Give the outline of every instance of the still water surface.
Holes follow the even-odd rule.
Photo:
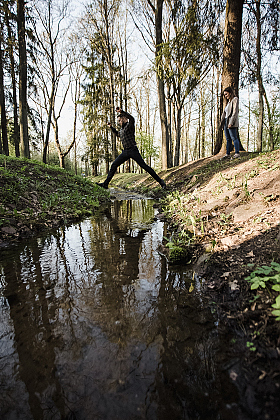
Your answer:
[[[230,381],[226,369],[221,369],[222,354],[216,319],[200,295],[200,279],[193,280],[186,268],[169,267],[166,261],[157,251],[165,233],[164,223],[156,219],[152,200],[115,201],[98,215],[82,222],[27,241],[15,247],[1,250],[0,259],[0,408],[0,418],[7,420],[35,419],[122,420],[168,420],[173,419],[208,420],[234,418],[236,391]]]

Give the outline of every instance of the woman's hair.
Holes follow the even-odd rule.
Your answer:
[[[230,98],[231,100],[234,96],[235,98],[235,93],[233,89],[231,88],[233,87],[228,86],[230,87],[225,88],[223,92],[227,92],[229,93],[231,98]]]

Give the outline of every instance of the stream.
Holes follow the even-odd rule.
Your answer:
[[[176,419],[200,420],[237,419],[238,392],[229,375],[230,360],[226,359],[226,340],[219,336],[218,321],[201,294],[201,279],[193,274],[191,267],[170,266],[157,250],[167,232],[167,226],[155,217],[157,212],[153,201],[136,195],[121,194],[116,191],[115,197],[109,205],[94,216],[79,223],[37,236],[0,250],[0,420],[35,420],[56,419],[101,420],[165,420]]]

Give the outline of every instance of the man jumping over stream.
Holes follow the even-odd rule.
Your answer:
[[[108,121],[107,125],[111,128],[112,132],[116,134],[121,140],[123,147],[123,151],[115,160],[112,164],[107,176],[106,180],[102,183],[95,183],[103,188],[108,189],[108,185],[115,173],[118,167],[126,161],[131,158],[135,160],[141,168],[142,168],[147,172],[160,184],[162,188],[166,189],[166,185],[163,179],[160,178],[156,173],[150,166],[146,164],[140,153],[136,144],[135,137],[135,121],[134,117],[117,106],[116,111],[118,114],[117,118],[121,128],[118,132]]]

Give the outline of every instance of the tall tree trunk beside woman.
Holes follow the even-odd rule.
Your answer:
[[[243,8],[244,0],[227,0],[226,11],[226,15],[224,35],[223,64],[221,88],[222,93],[226,87],[231,86],[235,92],[236,95],[238,95],[240,63],[241,47],[242,21]],[[219,129],[217,136],[214,150],[214,154],[218,154],[221,150],[226,148],[226,143],[223,139],[223,132]],[[219,121],[226,102],[222,94],[221,97],[219,115]],[[244,150],[242,147],[240,150]]]

